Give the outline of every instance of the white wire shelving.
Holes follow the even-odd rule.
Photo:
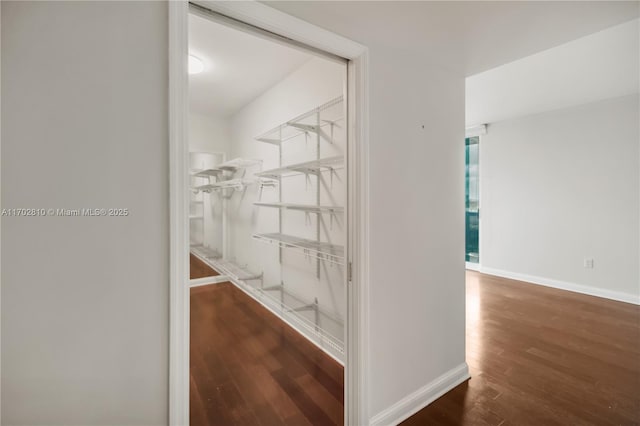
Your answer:
[[[262,160],[254,159],[237,158],[220,164],[215,168],[197,171],[191,175],[195,177],[208,178],[215,177],[216,181],[192,187],[194,193],[203,192],[209,193],[215,191],[230,189],[241,191],[247,186],[255,182],[255,180],[240,178],[233,178],[233,175],[239,170],[262,164]],[[231,172],[227,176],[223,172]]]
[[[339,122],[344,120],[342,108],[337,108],[344,100],[343,96],[340,96],[322,105],[296,117],[270,130],[255,138],[256,140],[275,145],[280,145],[284,142],[295,138],[306,133],[323,133],[328,126],[330,128]],[[319,113],[323,113],[323,119],[318,123],[316,118]],[[333,138],[326,138],[330,140]]]
[[[212,183],[194,187],[194,191],[200,191],[208,193],[215,191],[228,189],[232,189],[240,191],[250,184],[255,182],[251,180],[236,178],[238,179],[234,179],[224,180]]]
[[[262,160],[254,159],[236,158],[223,163],[218,165],[217,168],[223,171],[230,171],[234,172],[240,169],[243,169],[262,164]]]
[[[192,245],[190,248],[191,253],[197,256],[220,274],[227,276],[231,279],[241,281],[262,280],[262,273],[258,274],[252,272],[245,267],[243,267],[230,260],[223,259],[221,254],[217,251],[208,247],[201,245]]]
[[[278,245],[281,248],[294,250],[308,256],[340,265],[344,265],[344,247],[339,245],[307,239],[279,233],[268,233],[264,234],[253,234],[253,238],[259,241]]]
[[[222,174],[223,170],[215,168],[216,169],[209,169],[199,170],[193,171],[192,176],[197,177],[201,177],[205,178],[212,177],[216,177]]]
[[[221,190],[226,189],[230,189],[241,190],[248,185],[252,184],[254,181],[243,179],[238,178],[236,179],[232,179],[220,181],[212,184],[215,189]]]
[[[222,275],[225,275],[234,280],[239,281],[243,281],[262,280],[263,275],[262,273],[258,274],[251,271],[246,267],[241,266],[230,260],[221,259],[221,258],[219,259],[212,259],[211,266]]]
[[[212,184],[203,184],[205,185],[201,185],[192,187],[193,192],[197,194],[199,192],[203,192],[208,193],[212,192],[215,188],[216,187]]]
[[[280,277],[282,277],[283,254],[285,250],[314,259],[317,279],[322,279],[322,262],[345,265],[345,247],[320,240],[332,239],[322,237],[321,229],[327,216],[333,221],[335,215],[344,213],[344,206],[322,205],[321,190],[325,173],[330,174],[332,184],[338,168],[344,167],[344,155],[321,158],[322,144],[335,144],[344,130],[344,98],[340,96],[284,123],[255,138],[258,141],[273,145],[278,149],[278,168],[253,173],[261,187],[277,186],[277,198],[271,202],[259,201],[263,191],[254,203],[257,207],[278,209],[277,233],[253,233],[252,239],[278,247],[278,257],[280,265]],[[281,282],[267,287],[261,274],[260,281],[234,280],[232,281],[279,316],[302,334],[338,359],[344,359],[344,324],[340,315],[323,309],[321,292],[308,288],[304,290],[305,298],[292,293],[291,288],[301,288],[302,283]],[[298,211],[318,214],[316,222],[309,221],[315,228],[313,239],[301,238],[283,233],[283,219],[287,218],[283,211]],[[290,181],[282,178],[296,175],[305,175],[306,184],[313,184],[314,200],[307,204],[283,202],[283,183]],[[283,150],[290,145],[302,142],[314,145],[312,161],[286,165],[283,161]],[[328,151],[335,155],[340,153],[340,146],[335,145]],[[309,179],[307,175],[315,175],[317,179]],[[294,184],[299,183],[294,176]]]
[[[335,156],[301,163],[293,164],[273,169],[263,171],[255,174],[256,176],[271,179],[279,179],[280,177],[295,174],[317,174],[326,171],[330,171],[344,164],[344,156]]]
[[[278,208],[284,210],[298,210],[306,212],[319,213],[331,213],[329,214],[344,213],[344,207],[338,206],[309,205],[302,204],[286,203],[281,203],[275,202],[271,203],[267,202],[254,202],[254,205],[264,207]]]
[[[192,253],[199,257],[204,261],[209,262],[222,257],[220,253],[215,250],[200,244],[198,245],[191,245],[190,250]]]
[[[321,345],[328,346],[340,355],[344,355],[344,343],[342,337],[344,333],[344,322],[334,313],[328,312],[320,308],[317,300],[310,302],[299,296],[292,293],[282,284],[264,287],[247,286],[261,301],[269,306],[284,318],[298,327],[311,338]]]

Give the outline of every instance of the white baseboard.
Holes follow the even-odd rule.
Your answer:
[[[613,291],[595,287],[586,286],[574,283],[534,276],[486,267],[481,267],[479,272],[486,274],[525,282],[544,286],[579,293],[613,300],[633,304],[640,305],[640,294],[635,294]]]
[[[370,423],[371,426],[387,426],[396,425],[405,420],[447,392],[460,384],[470,378],[468,367],[465,362],[443,374],[434,380],[371,418]]]

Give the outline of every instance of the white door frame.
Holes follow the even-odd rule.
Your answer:
[[[348,190],[348,215],[349,227],[347,261],[352,264],[352,281],[347,284],[347,312],[345,376],[345,425],[369,425],[367,381],[368,377],[369,257],[369,220],[368,201],[369,195],[368,146],[368,50],[364,46],[255,1],[221,2],[200,0],[196,3],[218,13],[320,50],[348,59],[348,145],[347,160],[349,181]],[[187,67],[188,45],[188,1],[169,1],[169,109],[170,143],[170,330],[169,421],[171,425],[189,425],[189,329],[188,194],[187,188],[188,162],[187,124],[188,120],[188,92]]]

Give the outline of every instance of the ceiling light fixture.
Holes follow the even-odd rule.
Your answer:
[[[191,74],[198,74],[204,71],[204,65],[203,61],[199,58],[193,55],[189,55],[188,60],[188,73]]]

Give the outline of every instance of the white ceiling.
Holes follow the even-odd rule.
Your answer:
[[[639,92],[640,80],[640,22],[636,19],[496,68],[467,78],[466,83],[466,125],[486,123],[563,108]]]
[[[275,42],[219,24],[198,16],[189,14],[189,52],[203,60],[205,67],[204,73],[189,75],[189,102],[191,112],[210,116],[223,117],[231,116],[311,58],[309,54]]]
[[[265,1],[268,5],[371,47],[386,46],[425,54],[435,62],[463,76],[469,76],[530,55],[639,17],[640,1],[468,1],[408,1],[341,1],[335,2],[313,1]]]

